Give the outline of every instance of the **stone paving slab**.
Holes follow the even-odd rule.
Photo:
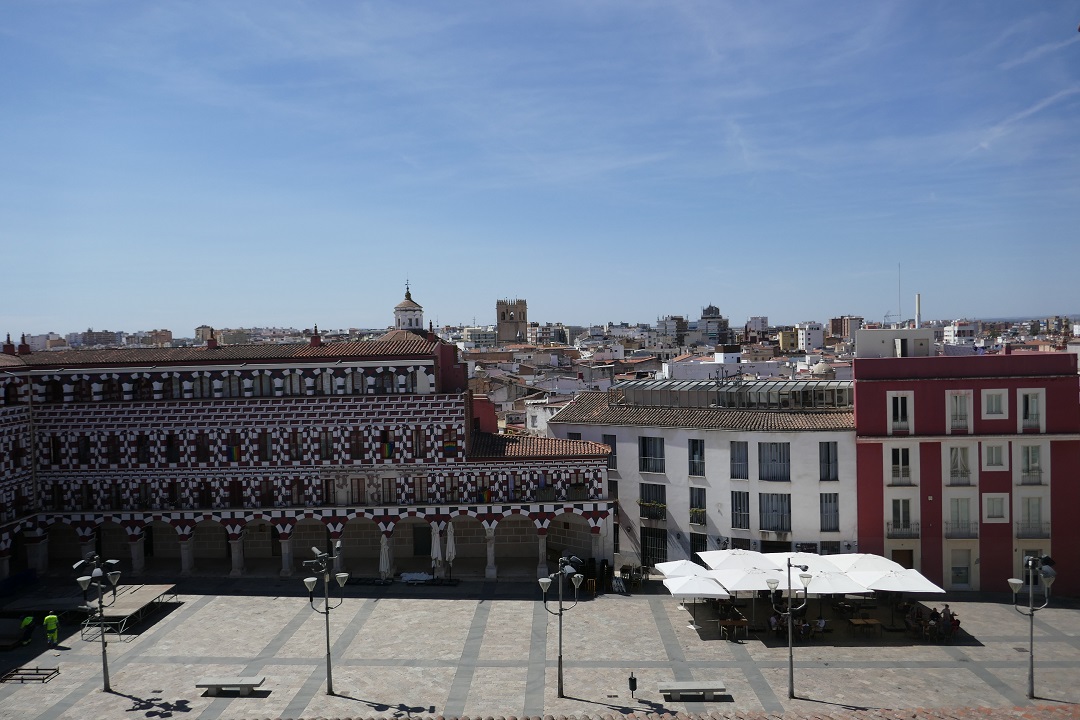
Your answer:
[[[60,665],[60,675],[48,684],[0,685],[0,718],[51,720],[82,718],[159,718],[472,717],[476,718],[685,716],[827,718],[1018,717],[1080,717],[1080,608],[1051,606],[1035,616],[1036,701],[1027,700],[1028,621],[1009,605],[973,597],[949,599],[968,633],[962,641],[948,645],[925,644],[888,631],[870,638],[855,634],[840,623],[825,640],[797,644],[794,649],[796,699],[789,699],[787,641],[762,634],[732,642],[721,639],[706,605],[696,607],[701,630],[688,627],[692,610],[661,594],[601,595],[565,608],[563,645],[565,698],[557,697],[558,619],[545,611],[532,584],[464,582],[454,589],[347,587],[344,602],[329,614],[335,696],[326,695],[326,622],[291,585],[180,583],[180,602],[139,625],[131,641],[108,643],[112,693],[102,693],[101,643],[80,641],[77,629],[67,624],[61,650],[46,650],[40,633],[31,646],[0,655],[5,667]],[[655,691],[660,681],[717,678],[725,680],[730,694],[715,702],[667,701]],[[209,697],[193,686],[204,675],[266,675],[266,683],[251,697]],[[631,671],[639,681],[633,698],[626,684]],[[888,609],[876,613],[888,621]]]

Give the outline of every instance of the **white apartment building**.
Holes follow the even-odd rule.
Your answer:
[[[943,330],[943,335],[944,343],[951,345],[974,345],[976,339],[979,333],[979,323],[974,321],[962,320],[957,320],[945,326]]]
[[[766,332],[769,326],[767,316],[750,316],[745,324],[746,330],[761,334]]]
[[[768,551],[803,550],[825,553],[852,552],[857,539],[856,460],[852,382],[829,381],[718,383],[711,381],[648,381],[623,382],[606,393],[582,393],[547,422],[553,437],[597,441],[612,447],[608,470],[609,496],[619,502],[612,533],[616,565],[640,563],[649,567],[663,561],[694,558],[695,552],[731,547]]]
[[[797,333],[797,348],[805,352],[809,352],[823,347],[825,335],[824,327],[821,323],[815,322],[803,322],[795,325],[795,329]]]

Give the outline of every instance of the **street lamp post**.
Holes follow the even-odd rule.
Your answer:
[[[343,588],[349,577],[348,573],[336,573],[334,576],[341,591],[337,603],[331,606],[330,601],[330,567],[340,553],[341,543],[339,539],[335,544],[334,549],[337,554],[333,555],[322,551],[316,547],[312,548],[316,558],[312,560],[304,561],[302,565],[312,568],[317,576],[306,577],[303,581],[309,593],[309,602],[313,610],[325,616],[326,662],[327,694],[334,695],[332,676],[330,629],[329,619],[331,610],[340,606],[343,601]],[[324,609],[316,608],[314,600],[314,591],[320,575],[323,581],[324,589]]]
[[[111,687],[108,667],[106,629],[104,619],[104,609],[114,603],[116,598],[116,586],[121,575],[120,571],[107,569],[118,564],[117,560],[105,560],[92,551],[84,559],[74,564],[73,569],[78,570],[86,568],[91,574],[78,577],[77,581],[85,596],[91,584],[96,587],[98,595],[96,609],[91,603],[82,607],[92,618],[96,616],[101,642],[103,677],[103,692],[111,692]],[[113,600],[105,605],[104,598],[105,588],[102,582],[103,578],[107,578],[113,589]]]
[[[574,563],[581,565],[581,560],[574,556],[560,558],[558,571],[538,580],[543,593],[544,608],[551,614],[558,616],[558,660],[557,669],[558,683],[557,690],[559,698],[564,698],[563,667],[563,611],[571,609],[578,603],[578,590],[584,577],[576,570]],[[565,576],[569,576],[574,586],[575,596],[574,604],[564,609],[563,602],[563,582]],[[558,577],[558,612],[553,612],[547,605],[547,592],[556,576]]]
[[[1047,607],[1049,602],[1051,586],[1056,578],[1056,573],[1052,567],[1055,563],[1050,556],[1037,557],[1033,556],[1025,556],[1023,560],[1028,583],[1028,607],[1026,611],[1021,609],[1017,602],[1017,595],[1024,583],[1023,579],[1011,578],[1007,581],[1014,595],[1014,608],[1021,614],[1029,617],[1029,656],[1028,687],[1027,698],[1035,699],[1034,682],[1034,616],[1036,612]],[[1044,603],[1036,608],[1034,588],[1036,576],[1041,577],[1044,588]]]
[[[807,606],[807,596],[806,589],[812,578],[808,571],[808,565],[792,564],[791,559],[787,557],[788,605],[786,613],[781,611],[773,602],[773,606],[776,611],[786,615],[788,640],[789,660],[789,677],[788,698],[795,699],[794,682],[793,641],[793,614]],[[801,570],[799,577],[803,585],[803,602],[796,607],[792,604],[795,597],[792,590],[791,577],[791,572],[794,567]],[[779,580],[775,578],[768,578],[767,583],[772,593],[779,585]]]

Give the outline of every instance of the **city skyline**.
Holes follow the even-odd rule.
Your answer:
[[[737,327],[753,314],[784,325],[845,315],[913,317],[916,292],[925,318],[1043,317],[1071,310],[1080,223],[1080,141],[1074,128],[1080,97],[1076,6],[994,3],[677,4],[467,3],[439,6],[208,3],[158,7],[128,2],[11,5],[0,22],[0,74],[7,92],[0,137],[7,172],[0,176],[0,231],[8,260],[0,333],[170,329],[184,337],[197,326],[385,327],[408,282],[430,323],[492,325],[497,298],[526,298],[531,320],[581,325],[687,316],[712,303]]]

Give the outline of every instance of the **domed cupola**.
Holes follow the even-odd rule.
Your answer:
[[[423,307],[412,299],[408,283],[406,285],[405,299],[395,306],[394,312],[395,324],[395,329],[424,333]]]

